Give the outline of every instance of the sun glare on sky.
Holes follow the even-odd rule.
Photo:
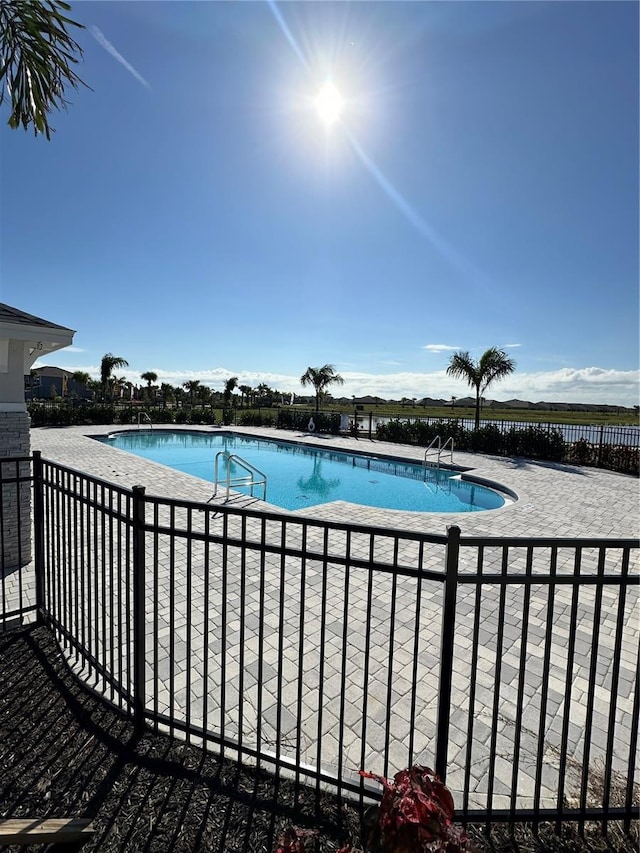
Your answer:
[[[337,89],[331,81],[327,81],[321,89],[316,98],[315,104],[318,115],[321,120],[325,125],[329,126],[335,123],[340,117],[343,111],[344,105],[344,100]]]

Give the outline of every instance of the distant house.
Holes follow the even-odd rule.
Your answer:
[[[425,407],[445,407],[443,406],[451,407],[453,403],[449,400],[445,400],[440,398],[435,398],[425,397],[417,401],[419,405]]]
[[[53,366],[45,366],[31,370],[31,375],[25,376],[25,397],[26,401],[35,400],[48,400],[56,397],[60,397],[68,399],[89,400],[93,398],[93,392],[83,384],[75,381],[72,372]]]
[[[351,402],[360,405],[376,405],[381,404],[385,402],[382,398],[378,397],[370,396],[364,396],[362,397],[357,397],[353,398]]]

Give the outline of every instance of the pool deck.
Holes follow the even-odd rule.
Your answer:
[[[458,524],[465,536],[490,536],[576,538],[637,538],[640,534],[640,481],[634,477],[596,469],[550,462],[454,452],[454,464],[468,469],[467,474],[497,483],[516,493],[519,499],[497,510],[468,513],[423,513],[357,507],[357,520],[360,524],[441,534],[452,524]],[[208,501],[213,493],[211,483],[95,441],[91,436],[126,430],[131,427],[84,426],[61,428],[38,428],[31,431],[32,449],[41,451],[44,458],[124,486],[143,485],[149,494],[164,495],[198,501]],[[424,449],[361,438],[322,436],[265,428],[236,428],[232,430],[238,434],[292,441],[322,448],[381,455],[417,462],[423,462]],[[354,521],[354,505],[338,501],[298,511],[294,514],[327,520]],[[195,426],[187,429],[209,433],[221,429]],[[155,431],[177,427],[154,426]],[[261,502],[246,502],[255,509]]]

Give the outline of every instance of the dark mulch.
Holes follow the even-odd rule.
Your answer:
[[[82,849],[86,851],[231,851],[273,853],[280,833],[290,824],[316,833],[306,840],[309,853],[332,853],[360,826],[356,813],[327,796],[318,800],[313,790],[296,788],[292,782],[224,760],[183,742],[149,733],[136,738],[132,724],[84,688],[69,671],[48,629],[31,627],[0,635],[0,817],[91,817],[98,832]],[[637,843],[614,826],[606,839],[595,827],[588,827],[584,840],[569,826],[560,839],[546,826],[536,834],[523,825],[512,829],[496,827],[487,838],[479,828],[469,828],[476,850],[504,853],[539,853],[543,851],[637,851]]]

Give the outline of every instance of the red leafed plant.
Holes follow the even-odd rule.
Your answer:
[[[454,809],[453,799],[449,790],[429,767],[415,765],[396,774],[392,782],[381,776],[361,770],[360,775],[377,781],[384,787],[384,794],[379,808],[377,822],[371,827],[365,840],[369,850],[384,853],[463,853],[466,849],[467,838],[463,831],[453,825]]]

